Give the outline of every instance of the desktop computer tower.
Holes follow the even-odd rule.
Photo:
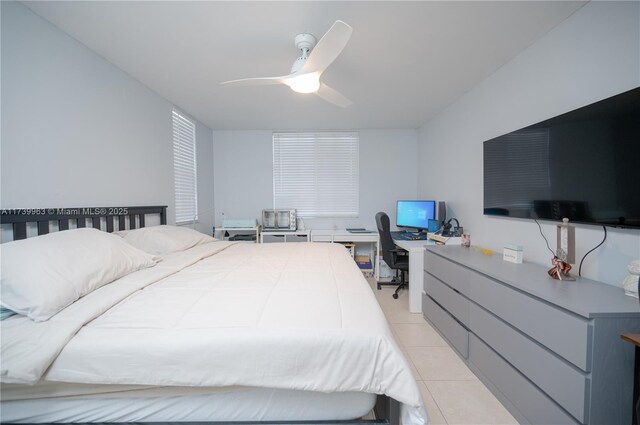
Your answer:
[[[446,206],[445,201],[437,201],[436,208],[436,215],[435,219],[442,223],[446,220]]]

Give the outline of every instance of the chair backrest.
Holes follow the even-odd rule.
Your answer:
[[[376,222],[381,245],[382,256],[385,262],[388,266],[393,268],[395,265],[395,257],[391,251],[391,250],[395,249],[395,244],[391,235],[390,226],[390,220],[387,214],[383,212],[378,212],[376,215]]]

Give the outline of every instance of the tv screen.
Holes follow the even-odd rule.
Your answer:
[[[624,227],[640,228],[640,87],[632,90],[550,119],[484,142],[484,214],[510,217],[561,220],[565,217],[576,222]]]
[[[419,201],[397,200],[396,219],[396,223],[397,227],[406,227],[420,229],[428,229],[429,225],[429,220],[435,219],[435,201]]]

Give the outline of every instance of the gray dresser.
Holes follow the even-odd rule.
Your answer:
[[[634,353],[633,347],[620,339],[619,334],[627,332],[640,333],[640,305],[636,299],[625,296],[622,289],[587,279],[570,282],[555,281],[547,276],[545,267],[528,263],[514,264],[503,261],[501,255],[485,256],[475,249],[456,246],[429,246],[425,252],[425,273],[422,311],[425,317],[445,338],[470,367],[521,423],[542,424],[631,424]]]

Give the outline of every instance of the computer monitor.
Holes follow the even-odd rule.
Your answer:
[[[429,220],[435,219],[436,202],[432,200],[397,200],[396,217],[396,226],[424,230],[428,229],[429,225]]]

